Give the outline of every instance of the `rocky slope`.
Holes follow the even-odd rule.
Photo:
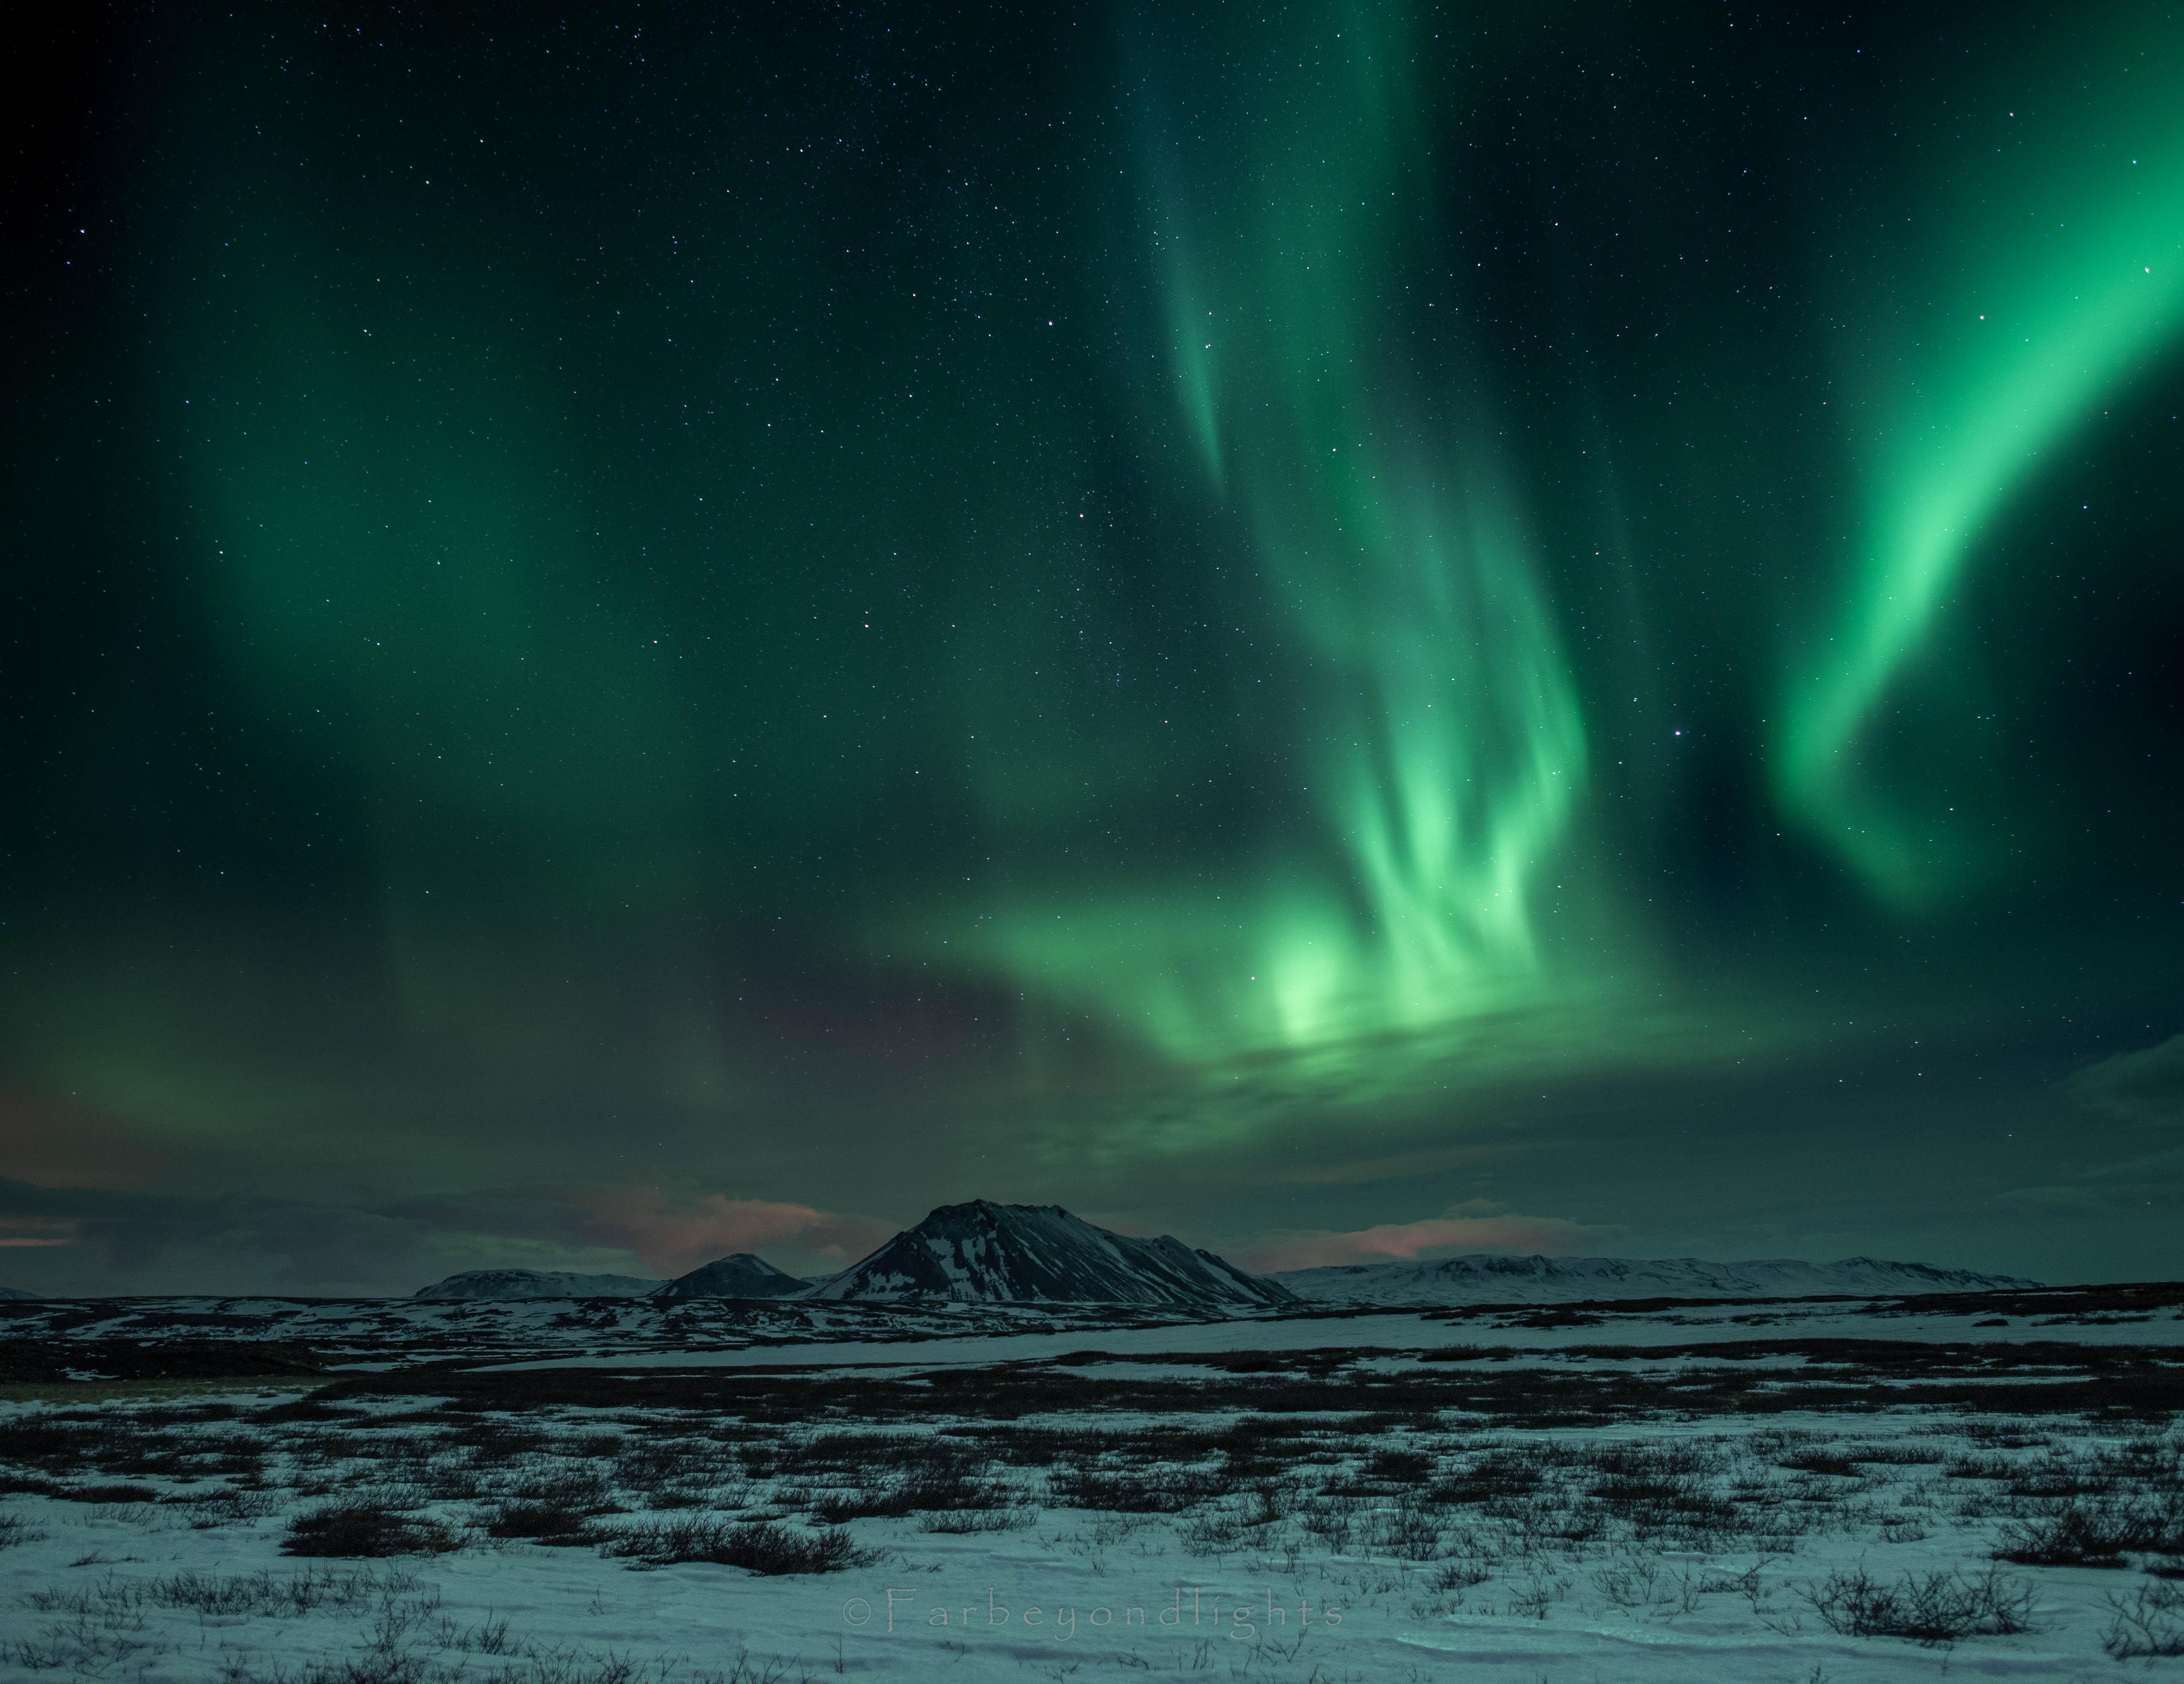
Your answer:
[[[823,1300],[861,1300],[926,1296],[973,1302],[1106,1302],[1163,1306],[1182,1311],[1227,1313],[1288,1308],[1295,1302],[1288,1291],[1167,1235],[1148,1241],[1112,1233],[1056,1207],[1005,1206],[983,1200],[940,1207],[848,1270],[811,1290],[811,1297]]]
[[[716,1260],[660,1286],[650,1296],[661,1298],[773,1298],[809,1291],[811,1283],[779,1269],[752,1253],[737,1253]]]

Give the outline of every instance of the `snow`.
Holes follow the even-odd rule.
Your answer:
[[[1083,1351],[1130,1357],[1168,1353],[1332,1350],[1438,1351],[1464,1347],[1534,1354],[1618,1347],[1663,1347],[1828,1339],[2007,1345],[2053,1340],[2102,1346],[2184,1345],[2184,1315],[2175,1312],[2145,1320],[2078,1320],[2051,1325],[2024,1317],[1987,1326],[1995,1318],[1926,1311],[1892,1313],[1869,1304],[1791,1301],[1757,1309],[1740,1303],[1620,1314],[1607,1308],[1567,1324],[1541,1324],[1524,1311],[1457,1317],[1429,1312],[1351,1312],[1102,1328],[1095,1325],[1032,1333],[987,1332],[961,1338],[928,1336],[907,1341],[813,1339],[794,1346],[758,1345],[701,1351],[677,1348],[559,1357],[508,1367],[705,1367],[862,1365],[945,1366],[1045,1360]]]
[[[1567,1455],[1580,1447],[1684,1445],[1729,1458],[1712,1480],[1724,1492],[1797,1444],[1926,1457],[1926,1464],[1866,1465],[1858,1500],[1804,1535],[1719,1551],[1600,1545],[1502,1555],[1475,1584],[1446,1583],[1460,1540],[1412,1561],[1372,1539],[1397,1498],[1361,1498],[1358,1536],[1336,1548],[1291,1527],[1226,1543],[1191,1517],[1077,1511],[1046,1501],[1037,1473],[1017,1469],[1022,1522],[1006,1532],[928,1533],[919,1519],[856,1520],[855,1537],[881,1559],[839,1574],[766,1578],[703,1563],[642,1571],[585,1549],[479,1541],[453,1554],[378,1562],[301,1561],[280,1554],[280,1514],[194,1527],[176,1505],[92,1505],[14,1495],[5,1508],[31,1535],[0,1553],[0,1679],[101,1676],[194,1684],[312,1679],[309,1667],[405,1660],[417,1670],[353,1676],[528,1681],[614,1678],[610,1657],[671,1677],[998,1681],[1040,1676],[1203,1674],[1295,1684],[1331,1680],[1574,1684],[1902,1684],[1951,1676],[2070,1681],[2109,1672],[2100,1641],[2115,1622],[2110,1598],[2149,1582],[2136,1573],[2071,1569],[2008,1570],[2036,1595],[2031,1631],[1934,1646],[1830,1631],[1810,1599],[1833,1574],[1864,1571],[1878,1582],[1986,1571],[1996,1525],[1952,1512],[1930,1461],[1940,1454],[2089,1455],[2128,1443],[2131,1429],[2068,1424],[2062,1442],[1995,1451],[1994,1424],[1904,1413],[1654,1423],[1591,1431],[1383,1435],[1370,1445]],[[348,1606],[290,1618],[161,1606],[154,1593],[183,1571],[220,1578],[365,1573],[377,1589]],[[507,1654],[479,1652],[504,1620]],[[0,1408],[0,1422],[48,1408]],[[153,1475],[149,1483],[183,1495],[183,1482]]]
[[[1979,1295],[1318,1309],[1187,1318],[1149,1307],[682,1300],[46,1302],[9,1306],[12,1334],[65,1344],[281,1341],[343,1352],[351,1378],[304,1411],[265,1409],[296,1394],[238,1384],[211,1415],[157,1400],[0,1404],[0,1680],[125,1678],[140,1684],[744,1684],[1204,1675],[1283,1683],[1901,1684],[1952,1676],[2067,1681],[2107,1675],[2133,1608],[2153,1637],[2184,1646],[2184,1590],[2138,1569],[2000,1564],[1996,1550],[2059,1503],[2176,1504],[2184,1488],[2184,1439],[2159,1406],[2184,1354],[2184,1294],[2149,1287]],[[894,1518],[854,1504],[839,1511],[865,1560],[843,1571],[766,1577],[708,1562],[644,1567],[615,1541],[682,1517],[817,1527],[826,1503],[966,1453],[982,1458],[983,1501],[934,1497]],[[302,1559],[281,1553],[289,1521],[333,1498],[383,1501],[460,1536],[453,1553],[376,1560]],[[1923,1595],[1978,1600],[2029,1615],[1936,1643],[1852,1633],[1847,1598]],[[486,1534],[498,1505],[590,1484],[609,1497],[583,1511],[590,1542],[560,1547]],[[25,1427],[88,1433],[80,1460],[58,1465]],[[149,1497],[62,1501],[54,1484],[140,1486]],[[273,1611],[300,1574],[320,1592],[314,1611]],[[2063,1414],[2136,1397],[2137,1416]],[[2123,1375],[2137,1391],[2062,1382]]]

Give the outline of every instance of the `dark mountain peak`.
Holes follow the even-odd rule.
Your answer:
[[[1013,1224],[1047,1218],[1072,1223],[1080,1220],[1060,1205],[1039,1206],[1002,1203],[983,1198],[935,1207],[911,1232],[936,1232],[961,1229],[976,1229],[990,1231],[1006,1229]]]
[[[1294,1302],[1287,1290],[1246,1274],[1212,1254],[1190,1247],[1169,1235],[1147,1241],[1119,1235],[1079,1218],[1060,1206],[1006,1205],[983,1199],[938,1207],[916,1227],[898,1235],[849,1270],[815,1290],[813,1297],[859,1299],[930,1296],[969,1302],[1139,1302],[1196,1312],[1268,1308]]]
[[[753,1253],[741,1252],[723,1257],[662,1285],[652,1296],[656,1298],[776,1298],[807,1291],[808,1282],[779,1269]]]

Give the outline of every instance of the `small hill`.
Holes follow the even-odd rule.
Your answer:
[[[26,1290],[10,1287],[0,1287],[0,1300],[31,1301],[42,1299],[43,1295]]]
[[[1059,1207],[1002,1205],[982,1200],[938,1208],[916,1227],[894,1237],[852,1268],[811,1290],[815,1300],[857,1300],[928,1296],[978,1302],[1105,1302],[1155,1305],[1195,1312],[1229,1313],[1287,1307],[1295,1302],[1290,1291],[1167,1235],[1148,1241],[1117,1235],[1083,1220]]]
[[[421,1300],[514,1300],[542,1298],[634,1297],[654,1292],[664,1284],[655,1280],[615,1274],[594,1274],[524,1269],[481,1269],[460,1273],[418,1290],[412,1296]]]
[[[735,1253],[718,1259],[659,1286],[651,1295],[657,1298],[774,1298],[807,1291],[811,1283],[777,1269],[753,1253]]]
[[[1281,1272],[1268,1276],[1303,1300],[1317,1303],[1402,1307],[1496,1302],[1546,1302],[1634,1298],[1780,1297],[1840,1294],[1903,1294],[2020,1290],[2040,1284],[2009,1277],[1862,1257],[1818,1263],[1796,1259],[1715,1263],[1696,1259],[1556,1258],[1479,1254],[1436,1261],[1405,1260]]]

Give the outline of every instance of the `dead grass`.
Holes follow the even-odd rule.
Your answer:
[[[816,1532],[803,1532],[770,1522],[733,1523],[716,1517],[695,1517],[642,1524],[615,1532],[602,1546],[604,1553],[638,1559],[653,1567],[685,1562],[709,1562],[743,1568],[760,1575],[827,1573],[864,1564],[877,1558],[873,1553],[859,1547],[845,1528],[835,1527]]]
[[[327,1505],[298,1516],[291,1522],[281,1547],[284,1554],[304,1557],[371,1558],[447,1553],[461,1547],[461,1535],[437,1520],[405,1514],[385,1503],[352,1501]]]
[[[2030,1584],[1991,1568],[1980,1575],[1946,1571],[1903,1574],[1892,1582],[1878,1580],[1861,1567],[1830,1573],[1825,1580],[1801,1586],[1798,1592],[1830,1630],[1846,1636],[1897,1637],[1930,1646],[1953,1644],[1970,1637],[2015,1635],[2031,1631],[2036,1595]]]
[[[2088,1499],[2071,1498],[2032,1517],[2011,1521],[2006,1527],[1997,1559],[2020,1564],[2115,1568],[2126,1566],[2128,1553],[2184,1554],[2184,1504],[2137,1499],[2111,1494]]]
[[[97,1404],[117,1402],[153,1402],[202,1397],[256,1397],[278,1392],[307,1393],[324,1385],[324,1377],[263,1378],[248,1375],[191,1379],[155,1379],[79,1381],[0,1381],[0,1402],[43,1402],[62,1404]]]
[[[2184,1657],[2184,1586],[2162,1580],[2140,1585],[2133,1596],[2111,1595],[2106,1599],[2113,1618],[2103,1638],[2103,1649],[2114,1660]]]

